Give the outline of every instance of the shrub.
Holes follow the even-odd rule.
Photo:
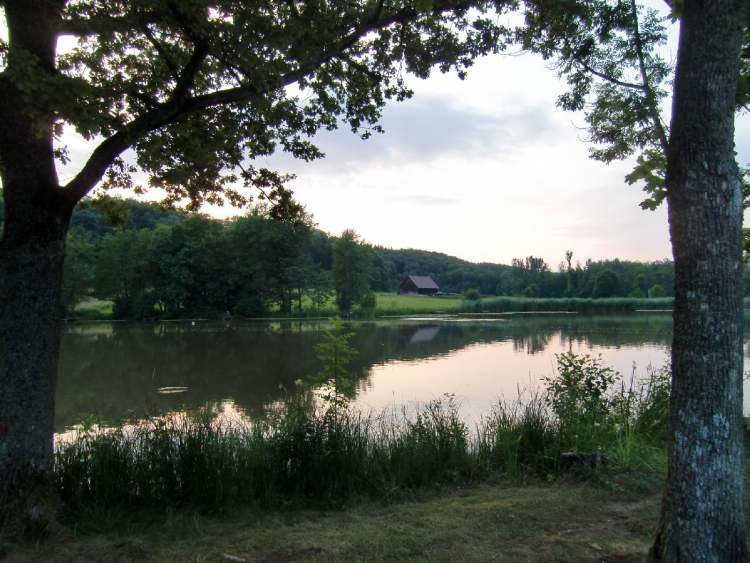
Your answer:
[[[481,296],[479,290],[475,288],[468,288],[462,293],[465,300],[472,301],[478,301]]]

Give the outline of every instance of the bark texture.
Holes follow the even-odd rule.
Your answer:
[[[684,3],[676,75],[670,140],[667,156],[667,184],[670,231],[675,263],[674,334],[672,352],[671,442],[668,474],[659,529],[650,555],[651,561],[690,562],[722,562],[747,561],[742,406],[743,332],[741,231],[742,223],[742,202],[740,178],[734,156],[734,129],[735,97],[743,19],[742,0],[689,0]]]
[[[53,113],[43,98],[36,98],[27,93],[34,83],[22,84],[13,77],[16,70],[37,69],[36,80],[54,73],[57,16],[62,3],[46,0],[5,3],[10,45],[8,69],[0,75],[0,166],[6,210],[0,254],[0,532],[13,533],[44,529],[54,517],[54,497],[51,480],[54,402],[59,346],[59,311],[64,245],[72,207],[58,186],[52,143]]]

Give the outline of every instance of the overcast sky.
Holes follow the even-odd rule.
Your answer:
[[[555,106],[556,97],[564,91],[564,85],[539,57],[499,55],[480,60],[462,82],[453,73],[410,82],[416,94],[411,100],[386,107],[381,123],[387,132],[364,142],[346,129],[322,133],[315,139],[327,158],[307,164],[276,156],[258,163],[298,174],[290,186],[323,230],[335,234],[352,227],[370,243],[391,247],[435,250],[470,260],[509,263],[513,257],[540,255],[555,269],[568,249],[574,250],[574,260],[614,258],[637,260],[657,260],[671,257],[665,208],[644,212],[637,204],[644,198],[640,188],[624,183],[632,161],[606,165],[589,159],[582,115],[564,112]],[[741,116],[737,122],[738,162],[750,164],[750,119]],[[87,149],[71,137],[72,168],[78,168]],[[674,59],[676,36],[664,52]],[[230,210],[211,211],[221,216]]]

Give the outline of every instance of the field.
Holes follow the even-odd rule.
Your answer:
[[[392,293],[377,293],[377,298],[376,315],[392,315],[422,313],[445,313],[458,312],[463,302],[461,298],[456,296],[446,297],[403,295]]]
[[[89,319],[94,320],[107,319],[111,318],[113,302],[108,300],[103,300],[92,297],[87,297],[76,306],[71,317],[78,319]]]

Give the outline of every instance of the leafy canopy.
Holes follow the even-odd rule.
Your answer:
[[[664,198],[664,175],[668,130],[661,113],[661,103],[667,95],[672,67],[658,52],[667,39],[665,23],[655,10],[638,6],[634,0],[567,0],[563,2],[548,0],[529,0],[526,4],[525,25],[517,34],[526,49],[539,53],[546,59],[553,61],[558,74],[568,83],[568,90],[558,98],[558,105],[568,111],[583,111],[592,148],[590,154],[592,158],[607,163],[636,155],[638,163],[626,179],[630,184],[642,181],[648,197],[641,205],[644,209],[655,209]]]
[[[167,202],[188,200],[193,209],[207,203],[245,205],[249,198],[239,187],[257,187],[270,200],[290,202],[282,184],[290,177],[257,164],[258,160],[279,150],[306,161],[324,156],[310,139],[320,129],[336,129],[342,121],[364,138],[382,130],[377,123],[386,100],[403,100],[413,94],[404,81],[407,73],[426,78],[435,65],[444,72],[454,68],[462,77],[477,56],[504,48],[508,31],[497,22],[496,13],[515,3],[511,0],[299,0],[251,2],[228,0],[55,0],[58,35],[74,37],[73,47],[58,53],[52,70],[11,40],[0,45],[0,76],[11,80],[32,105],[53,113],[58,138],[67,125],[97,145],[83,168],[64,188],[73,202],[81,199],[103,178],[102,187],[134,188],[138,193],[149,186],[134,186],[134,173],[139,169],[149,177],[149,185],[165,189]],[[132,147],[135,159],[122,159],[122,153]],[[57,158],[67,159],[66,147],[58,147]],[[5,12],[14,9],[3,1]]]

